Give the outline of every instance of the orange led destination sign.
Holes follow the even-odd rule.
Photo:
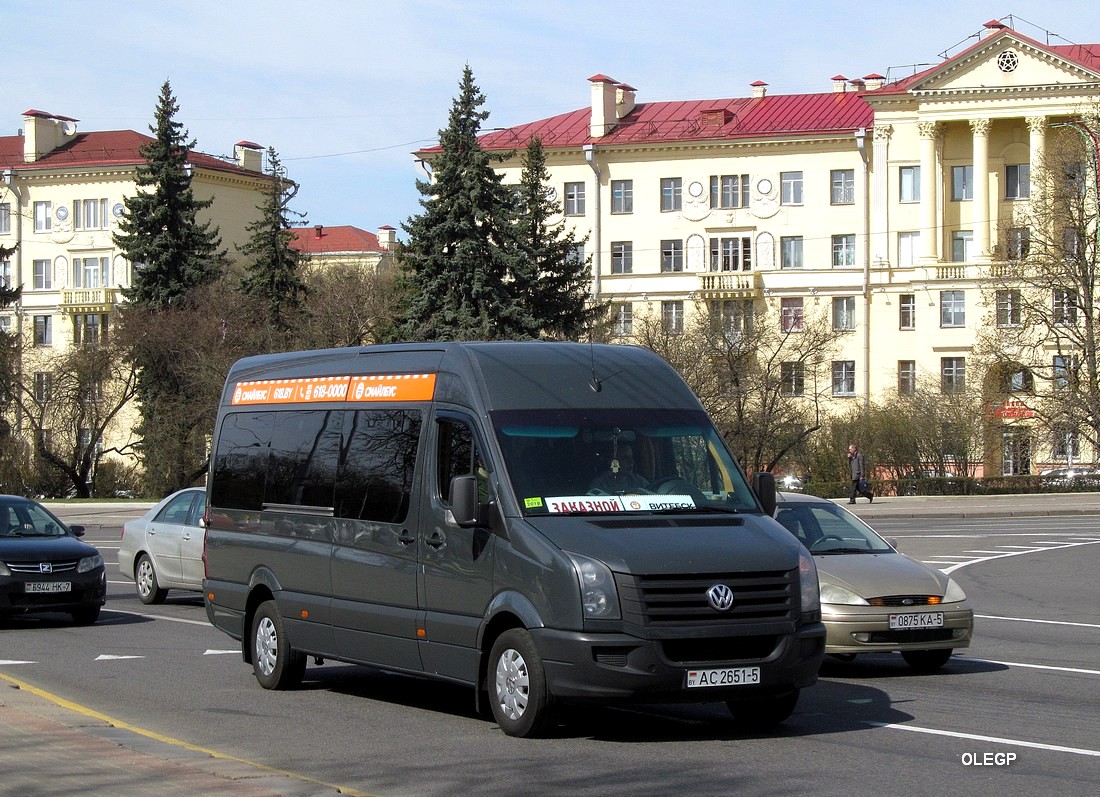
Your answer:
[[[341,401],[358,402],[429,401],[433,398],[436,374],[388,374],[390,375],[337,376],[241,382],[236,385],[231,400],[233,406],[248,405],[296,404]]]

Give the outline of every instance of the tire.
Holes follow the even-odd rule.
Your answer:
[[[92,625],[98,620],[101,610],[101,606],[91,606],[74,610],[70,613],[75,624],[80,625]]]
[[[147,605],[164,603],[168,590],[160,588],[158,578],[152,560],[148,555],[141,554],[135,568],[135,585],[140,600]]]
[[[779,725],[791,715],[799,699],[799,689],[771,696],[740,701],[727,701],[727,707],[738,723],[750,729],[767,729]]]
[[[546,681],[542,661],[531,636],[525,629],[512,629],[503,633],[494,643],[490,657],[488,678],[490,704],[494,718],[503,732],[513,737],[533,737],[539,735],[547,726],[551,718],[552,703]]]
[[[259,605],[254,616],[252,627],[252,661],[255,676],[260,685],[267,689],[283,690],[296,688],[303,680],[306,663],[306,655],[292,647],[274,601],[270,600]]]
[[[943,667],[953,654],[953,650],[948,649],[932,650],[902,651],[902,655],[905,661],[912,669],[922,672],[933,672]]]

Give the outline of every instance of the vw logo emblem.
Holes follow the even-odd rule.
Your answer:
[[[44,562],[39,564],[39,573],[52,573],[53,571],[52,563],[48,562]]]
[[[728,585],[722,584],[715,584],[708,589],[706,594],[709,605],[716,610],[723,612],[727,611],[732,607],[734,598],[732,589]]]

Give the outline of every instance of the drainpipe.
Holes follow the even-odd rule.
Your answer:
[[[871,333],[871,304],[872,292],[870,282],[870,209],[868,157],[866,146],[866,128],[858,128],[854,134],[856,148],[861,157],[860,182],[863,198],[863,224],[862,239],[864,317],[863,334],[863,388],[865,411],[870,408]]]
[[[602,181],[601,172],[596,159],[596,149],[594,144],[587,144],[582,147],[586,161],[594,173],[596,178],[594,210],[594,223],[592,229],[592,236],[594,251],[592,262],[593,277],[592,297],[595,302],[599,300],[601,289],[600,277],[601,271],[601,253],[602,249],[601,234],[601,222],[602,216],[601,205]]]

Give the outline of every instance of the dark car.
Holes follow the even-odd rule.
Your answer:
[[[84,534],[83,526],[68,527],[39,503],[19,496],[0,495],[0,617],[37,612],[62,612],[70,614],[77,624],[93,624],[106,600],[106,578],[103,558],[95,547],[77,539]]]

